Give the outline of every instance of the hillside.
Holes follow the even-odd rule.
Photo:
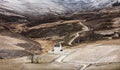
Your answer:
[[[27,21],[28,19],[24,17],[19,15],[19,14],[11,14],[5,14],[7,13],[1,14],[0,19],[1,20],[0,27],[0,31],[4,31],[2,33],[6,32],[7,31],[14,33],[12,34],[16,33],[25,36],[26,39],[31,38],[36,41],[40,43],[42,43],[42,48],[44,48],[44,52],[46,50],[48,51],[53,48],[52,47],[55,42],[60,42],[64,45],[70,45],[72,46],[77,45],[84,42],[88,42],[100,40],[111,39],[119,39],[120,37],[120,20],[119,22],[120,16],[120,7],[118,6],[119,7],[115,7],[100,9],[91,11],[87,11],[72,13],[71,15],[67,15],[62,18],[58,20],[48,22],[40,22],[36,20],[36,21],[34,20],[33,22]],[[31,51],[29,45],[32,45],[29,42],[24,45],[22,44],[16,45],[22,47],[27,45],[27,47],[26,48]],[[89,30],[87,31],[82,31],[84,28],[85,25]],[[50,42],[51,46],[48,45],[45,44]],[[39,46],[33,46],[33,49],[38,47]],[[11,22],[11,17],[12,17],[12,21]],[[10,20],[8,19],[6,18],[10,18]],[[82,25],[80,24],[81,22],[82,24]],[[48,47],[48,46],[49,46],[49,50]],[[38,49],[34,49],[36,50]],[[16,16],[13,16],[14,15]],[[79,33],[80,32],[82,33]],[[78,35],[80,36],[77,36]],[[45,42],[42,42],[43,41]],[[2,48],[2,45],[1,46]]]
[[[0,14],[2,18],[12,22],[13,20],[13,22],[17,21],[22,22],[29,21],[33,21],[48,22],[58,20],[65,17],[66,16],[71,14],[74,13],[82,11],[91,10],[104,8],[108,7],[112,7],[112,5],[113,5],[117,2],[119,2],[119,0],[33,0],[35,1],[31,0],[11,0],[13,1],[9,0],[0,0]],[[5,16],[9,18],[9,20],[4,17]],[[17,18],[19,19],[16,19]]]
[[[16,34],[6,31],[1,31],[0,34],[0,59],[13,58],[21,57],[26,56],[31,56],[38,53],[42,53],[41,52],[42,49],[40,44],[36,42],[24,37],[20,35]]]
[[[76,37],[76,33],[82,30],[83,26],[82,26],[79,24],[80,22],[89,28],[89,31],[86,31],[82,33],[79,37],[74,40],[74,43],[80,43],[86,41],[102,40],[107,39],[116,39],[120,38],[120,23],[119,18],[120,20],[120,14],[119,16],[120,12],[120,7],[112,7],[114,8],[109,8],[98,10],[96,10],[88,12],[87,11],[85,12],[76,13],[71,15],[72,16],[66,17],[70,19],[71,20],[63,20],[63,19],[56,22],[46,23],[36,25],[26,24],[27,28],[25,31],[21,31],[21,33],[19,34],[21,34],[28,37],[35,38],[42,38],[55,41],[66,43],[71,40],[75,35]]]
[[[0,70],[120,70],[120,15],[120,0],[0,0]],[[60,42],[62,47],[53,47]],[[57,52],[56,50],[55,48],[57,48]]]

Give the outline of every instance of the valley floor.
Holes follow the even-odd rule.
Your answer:
[[[28,59],[27,57],[23,57],[14,59],[4,60],[0,60],[0,70],[120,70],[120,39],[115,39],[117,40],[109,40],[95,41],[95,42],[79,44],[79,45],[69,48],[64,49],[64,52],[66,53],[58,54],[48,53],[40,55],[35,55],[38,56],[38,63],[31,63]]]

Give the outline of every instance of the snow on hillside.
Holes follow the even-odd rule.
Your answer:
[[[107,7],[112,6],[112,4],[116,2],[118,0],[0,0],[0,8],[7,9],[7,10],[15,12],[26,16],[31,17],[31,16],[33,17],[46,16],[46,14],[58,15],[69,12],[72,12],[84,10],[89,10],[99,8]]]

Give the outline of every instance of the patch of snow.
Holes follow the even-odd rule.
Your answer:
[[[0,0],[0,8],[4,8],[20,14],[24,15],[37,17],[43,15],[50,14],[48,13],[52,14],[57,15],[69,12],[74,12],[84,10],[89,10],[97,8],[100,8],[112,6],[112,4],[116,2],[117,0]],[[118,0],[119,2],[120,0]]]

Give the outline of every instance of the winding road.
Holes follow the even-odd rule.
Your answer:
[[[85,32],[90,30],[87,26],[80,22],[78,23],[82,26],[82,30],[76,33],[74,37],[70,40],[68,44],[71,45],[72,45],[72,43],[75,39],[79,37],[81,33]]]

